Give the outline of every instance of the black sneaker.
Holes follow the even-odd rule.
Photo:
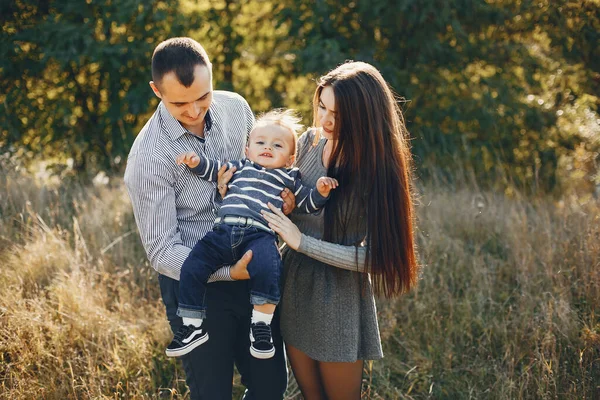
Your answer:
[[[194,349],[207,341],[209,337],[207,332],[203,332],[202,328],[192,325],[182,325],[175,334],[173,339],[166,350],[166,355],[170,357],[179,357],[189,353]]]
[[[272,339],[270,326],[264,322],[259,322],[251,324],[250,335],[251,344],[250,349],[251,354],[256,358],[263,359],[271,358],[275,354],[275,350]]]

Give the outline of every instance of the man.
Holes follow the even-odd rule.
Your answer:
[[[195,244],[212,228],[219,206],[214,183],[200,179],[184,167],[176,165],[177,154],[192,151],[210,158],[224,161],[242,158],[248,134],[254,124],[254,116],[247,102],[236,93],[212,90],[212,66],[205,51],[199,43],[189,38],[173,38],[159,44],[153,53],[151,89],[162,102],[136,138],[129,156],[125,176],[125,183],[132,201],[134,214],[143,244],[151,264],[158,271],[161,294],[172,331],[176,332],[182,324],[182,319],[177,316],[179,276],[182,264]],[[242,376],[242,382],[247,388],[245,400],[282,399],[287,383],[287,374],[278,320],[273,323],[273,339],[277,352],[272,359],[260,360],[250,356],[249,325],[251,310],[247,281],[230,281],[234,278],[246,280],[247,276],[229,276],[229,268],[222,268],[213,275],[206,292],[206,301],[211,313],[203,328],[210,331],[211,340],[196,349],[182,359],[192,399],[231,399],[234,362]],[[252,253],[245,255],[239,263],[248,264]]]

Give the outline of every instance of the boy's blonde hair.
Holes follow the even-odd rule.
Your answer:
[[[300,123],[301,119],[293,109],[274,109],[260,115],[256,120],[254,127],[255,128],[267,125],[277,125],[289,130],[292,135],[294,147],[293,148],[293,154],[296,154],[297,136],[303,128],[303,125]]]

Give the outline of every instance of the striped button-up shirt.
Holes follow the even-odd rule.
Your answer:
[[[213,226],[220,204],[217,198],[215,183],[204,180],[194,174],[184,165],[176,165],[176,156],[184,152],[193,151],[199,155],[223,161],[242,159],[248,135],[254,123],[254,116],[248,104],[241,96],[230,92],[214,91],[211,105],[207,114],[203,138],[191,134],[169,113],[162,103],[137,136],[130,152],[125,173],[125,183],[131,199],[135,218],[143,245],[153,268],[163,275],[179,280],[181,267],[192,248]],[[228,275],[228,271],[222,269],[221,273]]]

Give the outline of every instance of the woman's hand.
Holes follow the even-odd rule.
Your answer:
[[[223,199],[227,193],[228,187],[228,183],[231,179],[236,170],[236,167],[233,167],[228,170],[227,168],[227,164],[225,164],[219,169],[218,174],[217,187],[220,194]]]
[[[269,227],[278,234],[287,245],[294,250],[297,250],[300,246],[302,234],[295,224],[280,210],[272,204],[268,202],[268,206],[273,213],[269,213],[263,210],[261,213],[268,223]]]

